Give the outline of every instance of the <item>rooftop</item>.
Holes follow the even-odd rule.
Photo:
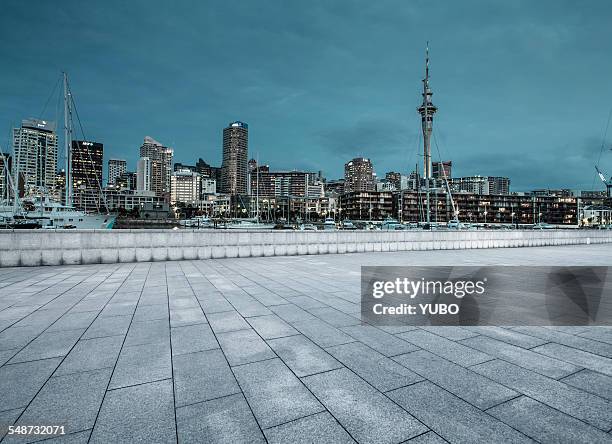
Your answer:
[[[612,329],[600,327],[422,327],[373,327],[359,322],[359,282],[361,265],[449,265],[458,264],[609,265],[609,245],[379,253],[77,266],[0,269],[0,439],[10,425],[63,425],[74,442],[376,442],[456,442],[525,442],[529,441],[610,442],[612,425]],[[17,436],[6,436],[3,442],[13,442]]]

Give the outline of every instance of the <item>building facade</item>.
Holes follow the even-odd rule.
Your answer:
[[[248,158],[248,126],[245,122],[236,121],[229,124],[229,126],[223,130],[223,156],[221,176],[221,192],[233,195],[247,195],[247,190],[248,170],[247,166]]]
[[[345,172],[344,193],[348,193],[360,191],[374,191],[376,187],[372,162],[366,158],[355,158],[345,164]]]
[[[137,190],[137,172],[131,172],[127,171],[122,174],[116,178],[114,186],[119,189],[126,190],[133,190],[131,191]]]
[[[445,180],[443,179],[450,180],[452,177],[452,161],[438,161],[432,163],[432,178],[440,180]]]
[[[487,195],[463,192],[465,193],[454,193],[452,196],[460,221],[466,223],[493,224],[515,224],[531,225],[539,223],[545,223],[555,225],[576,225],[578,221],[578,199],[574,197],[550,196],[508,195]],[[411,191],[396,194],[394,204],[394,211],[397,218],[404,222],[421,222],[425,221],[426,194]],[[450,197],[444,192],[436,192],[429,195],[431,222],[445,223],[454,218]]]
[[[270,171],[269,165],[260,165],[250,172],[250,194],[261,198],[284,197],[288,197],[297,198],[306,197],[311,193],[320,194],[320,186],[318,186],[317,173],[301,171]]]
[[[393,193],[384,191],[356,191],[354,192],[345,193],[340,196],[338,212],[340,219],[361,220],[384,220],[385,218],[393,216]]]
[[[116,159],[112,158],[114,159],[109,159],[108,164],[108,185],[115,185],[118,178],[127,172],[127,164],[126,160],[120,159]]]
[[[12,167],[12,158],[10,155],[0,154],[0,200],[7,199],[12,196],[13,192],[9,186]]]
[[[171,178],[173,162],[173,149],[164,146],[159,142],[148,136],[144,140],[143,144],[140,148],[140,158],[147,157],[150,161],[150,190],[154,192],[156,196],[168,201],[170,200],[171,186]]]
[[[149,157],[141,157],[137,163],[137,168],[136,189],[139,191],[152,191],[152,185],[151,181],[152,177],[152,163]]]
[[[103,153],[103,144],[97,142],[80,140],[72,140],[71,145],[72,149],[71,160],[71,164],[73,187],[75,191],[80,188],[95,189],[102,189]]]
[[[193,204],[201,198],[201,178],[200,174],[187,169],[182,170],[173,172],[171,176],[171,203],[174,204],[182,203],[187,204]]]
[[[488,176],[487,178],[488,182],[489,194],[494,195],[503,195],[510,194],[510,179],[506,177],[500,177]]]
[[[31,187],[41,187],[50,191],[55,189],[58,155],[58,140],[54,122],[35,119],[27,119],[22,121],[21,128],[13,128],[13,152],[14,156],[13,183],[22,188],[20,192]]]

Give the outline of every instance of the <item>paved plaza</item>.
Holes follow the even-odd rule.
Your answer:
[[[379,253],[0,269],[0,435],[6,443],[45,439],[49,436],[5,435],[9,425],[63,425],[67,435],[51,440],[74,443],[200,442],[341,443],[536,442],[612,442],[612,329],[600,327],[421,327],[373,327],[360,322],[360,265],[612,265],[610,245]]]

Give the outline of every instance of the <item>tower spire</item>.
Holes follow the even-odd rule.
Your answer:
[[[429,180],[432,176],[431,171],[431,149],[430,142],[433,125],[433,115],[436,113],[437,109],[433,104],[431,99],[433,94],[429,85],[429,46],[427,41],[426,49],[425,68],[425,77],[423,80],[423,101],[421,105],[417,110],[421,116],[424,147],[424,166],[423,171],[425,180]]]

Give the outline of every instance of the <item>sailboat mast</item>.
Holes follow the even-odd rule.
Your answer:
[[[67,74],[64,71],[63,76],[64,100],[64,137],[66,158],[65,175],[65,202],[66,206],[72,206],[72,173],[71,169],[72,163],[71,140],[70,117],[70,105]]]

